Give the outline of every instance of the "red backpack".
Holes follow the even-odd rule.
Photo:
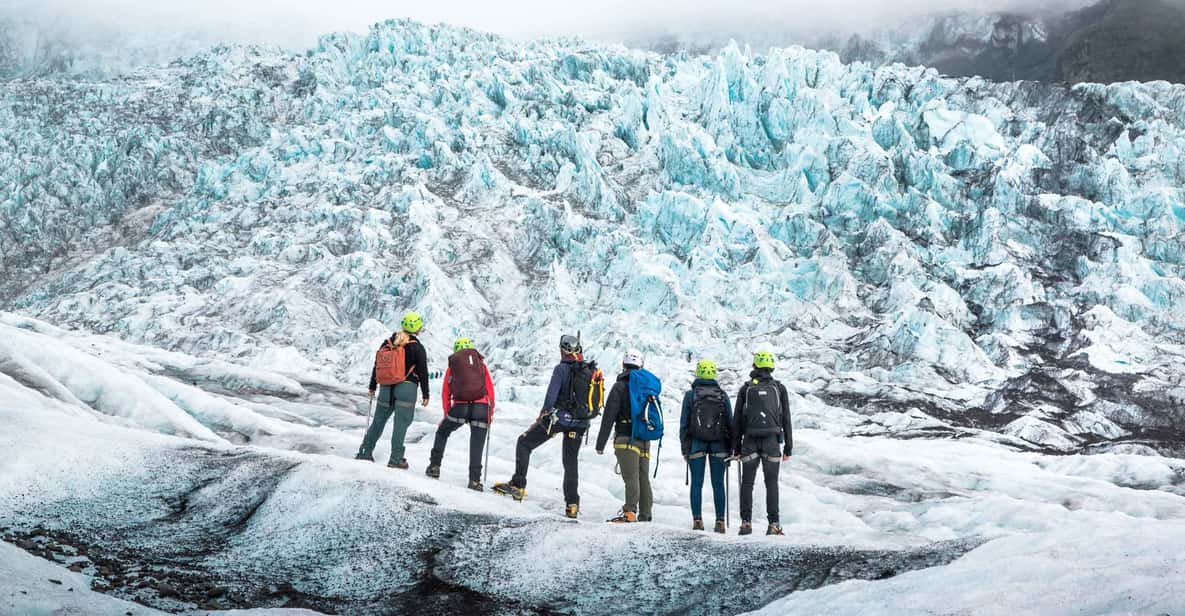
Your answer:
[[[387,339],[376,354],[375,365],[376,382],[380,385],[396,385],[405,381],[411,372],[406,365],[406,345],[396,345]]]
[[[449,366],[451,382],[449,386],[450,395],[456,402],[467,402],[481,400],[487,397],[486,384],[486,371],[483,357],[474,349],[465,349],[455,353],[449,357]]]

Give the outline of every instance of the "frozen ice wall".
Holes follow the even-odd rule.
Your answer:
[[[625,345],[642,347],[656,373],[681,387],[699,355],[717,357],[734,384],[757,346],[773,349],[796,393],[863,412],[861,430],[894,432],[921,414],[933,434],[956,434],[965,425],[999,430],[1021,446],[1065,450],[1111,447],[1173,449],[1185,425],[1181,368],[1185,258],[1181,154],[1185,144],[1185,88],[1161,83],[1074,87],[945,79],[925,68],[843,65],[834,54],[789,47],[761,56],[731,44],[715,56],[659,55],[571,40],[519,43],[464,29],[386,21],[364,35],[328,35],[301,56],[253,47],[219,48],[117,79],[90,81],[13,80],[0,84],[0,233],[2,308],[155,346],[274,364],[288,362],[361,384],[372,347],[406,308],[425,313],[429,353],[442,359],[454,334],[474,336],[513,397],[532,405],[560,332],[582,330],[590,354],[613,366]]]

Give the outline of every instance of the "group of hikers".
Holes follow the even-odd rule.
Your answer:
[[[605,398],[604,376],[593,361],[585,361],[579,336],[562,335],[559,342],[560,360],[553,370],[540,413],[530,427],[517,438],[513,477],[492,487],[495,492],[522,501],[525,497],[531,452],[558,434],[562,436],[563,493],[566,517],[576,519],[580,512],[578,452],[595,418],[601,417],[594,449],[602,456],[611,438],[619,472],[625,484],[625,503],[613,523],[651,522],[653,503],[650,463],[654,442],[660,451],[663,428],[660,379],[645,369],[645,356],[634,348],[625,352],[620,372]],[[708,474],[712,483],[716,533],[727,532],[727,471],[730,464],[739,463],[741,476],[740,495],[741,535],[752,534],[753,487],[760,469],[766,491],[767,535],[783,535],[779,517],[778,478],[781,464],[792,456],[793,443],[788,391],[772,376],[776,360],[770,352],[760,350],[754,354],[750,376],[739,389],[734,406],[717,380],[717,365],[709,359],[699,359],[692,384],[683,397],[679,428],[681,450],[688,467],[693,530],[705,530],[702,514],[703,482]],[[356,458],[374,462],[372,452],[389,419],[394,417],[389,467],[407,470],[404,439],[414,417],[417,388],[424,407],[430,402],[426,351],[417,336],[425,324],[419,314],[410,311],[402,318],[401,329],[384,341],[376,353],[369,388],[375,411]],[[482,461],[495,409],[495,391],[491,374],[471,338],[456,339],[444,376],[441,395],[444,416],[438,427],[425,474],[438,479],[448,437],[463,425],[470,426],[469,489],[483,492]]]

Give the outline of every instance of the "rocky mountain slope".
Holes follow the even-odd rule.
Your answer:
[[[912,24],[825,43],[848,61],[864,61],[879,64],[895,62],[931,66],[948,75],[982,77],[998,81],[1029,80],[1072,83],[1162,80],[1185,84],[1185,38],[1180,34],[1185,28],[1185,4],[1176,0],[1106,0],[1071,11],[1050,11],[1038,4],[1031,11],[986,14],[960,13],[937,16]]]

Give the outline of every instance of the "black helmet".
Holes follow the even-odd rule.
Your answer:
[[[577,354],[582,352],[580,340],[577,336],[567,335],[562,335],[560,341],[560,349],[562,354]]]

